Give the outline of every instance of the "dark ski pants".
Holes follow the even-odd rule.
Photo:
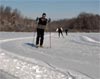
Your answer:
[[[41,47],[43,45],[44,37],[44,29],[41,29],[37,28],[37,33],[36,44],[37,46],[40,42]]]
[[[63,37],[63,34],[61,30],[60,32],[59,30],[58,35],[60,38],[60,33]]]

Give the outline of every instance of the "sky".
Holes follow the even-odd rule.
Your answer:
[[[30,18],[35,19],[37,17],[41,17],[42,13],[46,12],[45,13],[47,14],[47,18],[51,18],[53,20],[64,19],[76,17],[81,13],[84,12],[96,14],[100,14],[100,0],[0,0],[0,5],[6,6],[10,6],[13,9],[17,8],[21,13],[24,16],[26,16]]]

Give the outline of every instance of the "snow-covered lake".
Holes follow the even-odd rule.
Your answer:
[[[12,32],[0,32],[0,79],[100,79],[100,52],[100,33],[70,33],[66,36],[64,33],[64,38],[62,37],[59,38],[57,33],[51,33],[51,49],[50,46],[50,35],[49,33],[45,33],[44,48],[34,48],[36,47],[32,46],[33,42],[35,45],[35,38],[32,37],[36,36],[36,33],[31,33]]]

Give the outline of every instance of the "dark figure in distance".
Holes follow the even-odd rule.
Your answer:
[[[65,32],[67,36],[68,34],[68,29],[65,29]]]
[[[60,33],[64,38],[63,34],[63,30],[62,27],[58,27],[56,30],[58,33],[59,38],[60,37]]]

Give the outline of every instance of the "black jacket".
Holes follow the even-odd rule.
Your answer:
[[[43,17],[39,18],[38,25],[46,25],[47,23],[47,19],[45,18],[41,18]]]

